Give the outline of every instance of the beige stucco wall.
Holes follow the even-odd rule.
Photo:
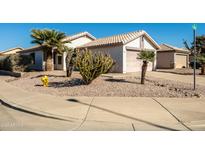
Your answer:
[[[162,69],[165,68],[170,69],[174,68],[175,63],[174,58],[174,52],[170,51],[171,52],[159,52],[161,51],[157,52],[157,67],[158,69]]]
[[[121,45],[117,46],[112,46],[106,47],[90,48],[90,49],[92,52],[97,53],[109,54],[113,59],[115,61],[115,65],[113,67],[110,72],[122,73],[123,71],[123,46]]]

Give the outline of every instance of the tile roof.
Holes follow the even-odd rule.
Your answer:
[[[160,47],[161,49],[157,51],[171,51],[175,50],[176,51],[180,51],[189,52],[189,50],[182,48],[175,47],[171,45],[165,44],[161,44]]]
[[[116,35],[108,37],[102,38],[97,39],[84,45],[78,48],[94,47],[103,46],[105,46],[117,44],[126,44],[135,39],[143,35],[144,35],[158,48],[160,48],[156,42],[144,31],[142,30],[139,31],[131,32],[123,34]]]
[[[17,52],[18,53],[23,53],[30,52],[34,51],[41,50],[43,46],[39,45],[35,45],[35,46],[30,47]]]
[[[71,41],[78,38],[83,36],[87,36],[91,38],[93,40],[97,39],[92,35],[89,33],[85,31],[86,32],[81,32],[71,36],[67,36],[63,41]]]
[[[14,47],[16,48],[11,48],[7,50],[3,51],[0,51],[1,54],[7,53],[11,52],[15,50],[16,52],[19,51],[23,50],[23,48],[21,47]]]

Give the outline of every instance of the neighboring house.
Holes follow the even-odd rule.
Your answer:
[[[157,51],[157,68],[160,69],[167,69],[184,68],[188,68],[189,64],[189,50],[172,46],[171,45],[164,44],[160,45],[160,48],[162,48]]]
[[[97,52],[106,53],[110,55],[114,60],[115,64],[112,69],[111,72],[125,73],[130,72],[136,72],[141,71],[142,61],[143,60],[137,59],[138,55],[138,53],[142,51],[143,50],[148,50],[153,52],[156,54],[157,50],[161,48],[160,47],[145,31],[136,31],[134,32],[133,32],[102,38],[97,39],[77,48],[82,49],[86,48],[92,51],[93,52]],[[154,61],[154,62],[148,64],[148,71],[151,71],[156,69],[156,57]]]
[[[23,50],[23,48],[19,47],[15,47],[17,48],[12,48],[5,51],[0,51],[0,55],[5,55],[14,54],[18,52]]]
[[[42,46],[39,45],[29,48],[23,50],[18,52],[18,53],[28,55],[32,55],[34,62],[33,69],[38,70],[44,70],[45,66],[45,57],[44,53],[42,49]],[[79,46],[81,46],[96,39],[96,38],[89,33],[87,32],[83,32],[75,35],[69,36],[64,40],[62,41],[70,41],[70,43],[66,43],[67,46],[72,48],[76,48]],[[56,52],[54,52],[53,56],[54,70],[66,70],[66,60],[65,62],[66,57],[66,53],[60,54],[59,54]]]

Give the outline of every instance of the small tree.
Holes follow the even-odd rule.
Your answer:
[[[197,56],[197,60],[201,65],[201,75],[204,75],[205,73],[205,54],[202,54]]]
[[[86,84],[90,84],[91,82],[102,74],[108,73],[110,69],[111,69],[114,64],[114,62],[112,58],[108,55],[107,54],[105,55],[101,53],[97,54],[94,54],[90,51],[86,50],[84,51],[83,51],[77,55],[76,64],[77,68],[78,68],[83,79],[85,83]]]
[[[205,75],[205,63],[204,59],[205,53],[205,35],[200,35],[202,36],[196,36],[196,52],[197,60],[201,65],[201,73],[199,74],[204,75]],[[188,41],[184,41],[184,44],[187,49],[191,51],[191,56],[194,56],[194,42],[191,43],[191,46],[188,46],[190,45],[186,42]]]
[[[142,50],[138,55],[137,59],[141,59],[143,62],[141,74],[141,84],[144,84],[145,80],[146,70],[147,72],[147,67],[149,62],[153,62],[155,57],[155,53],[151,51],[143,50]]]

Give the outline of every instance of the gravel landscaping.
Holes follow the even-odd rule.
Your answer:
[[[184,75],[192,75],[193,73],[193,69],[189,68],[178,68],[176,69],[157,69],[158,72],[170,73]],[[202,72],[201,71],[200,69],[196,69],[196,75],[198,75]],[[201,75],[199,76],[203,76],[205,75]]]
[[[0,80],[5,80],[11,84],[29,91],[42,93],[55,95],[60,96],[106,96],[139,97],[205,97],[205,86],[197,86],[197,90],[194,92],[192,89],[193,85],[189,84],[160,79],[156,78],[147,78],[145,85],[140,85],[140,78],[136,76],[131,77],[129,76],[124,76],[116,78],[112,78],[107,76],[102,76],[93,81],[90,85],[84,85],[80,75],[78,72],[74,72],[71,78],[65,77],[65,72],[61,71],[56,71],[52,72],[33,72],[25,73],[22,78],[18,78],[5,76],[0,76]],[[49,87],[43,87],[41,81],[41,77],[44,75],[48,75],[49,79]]]

